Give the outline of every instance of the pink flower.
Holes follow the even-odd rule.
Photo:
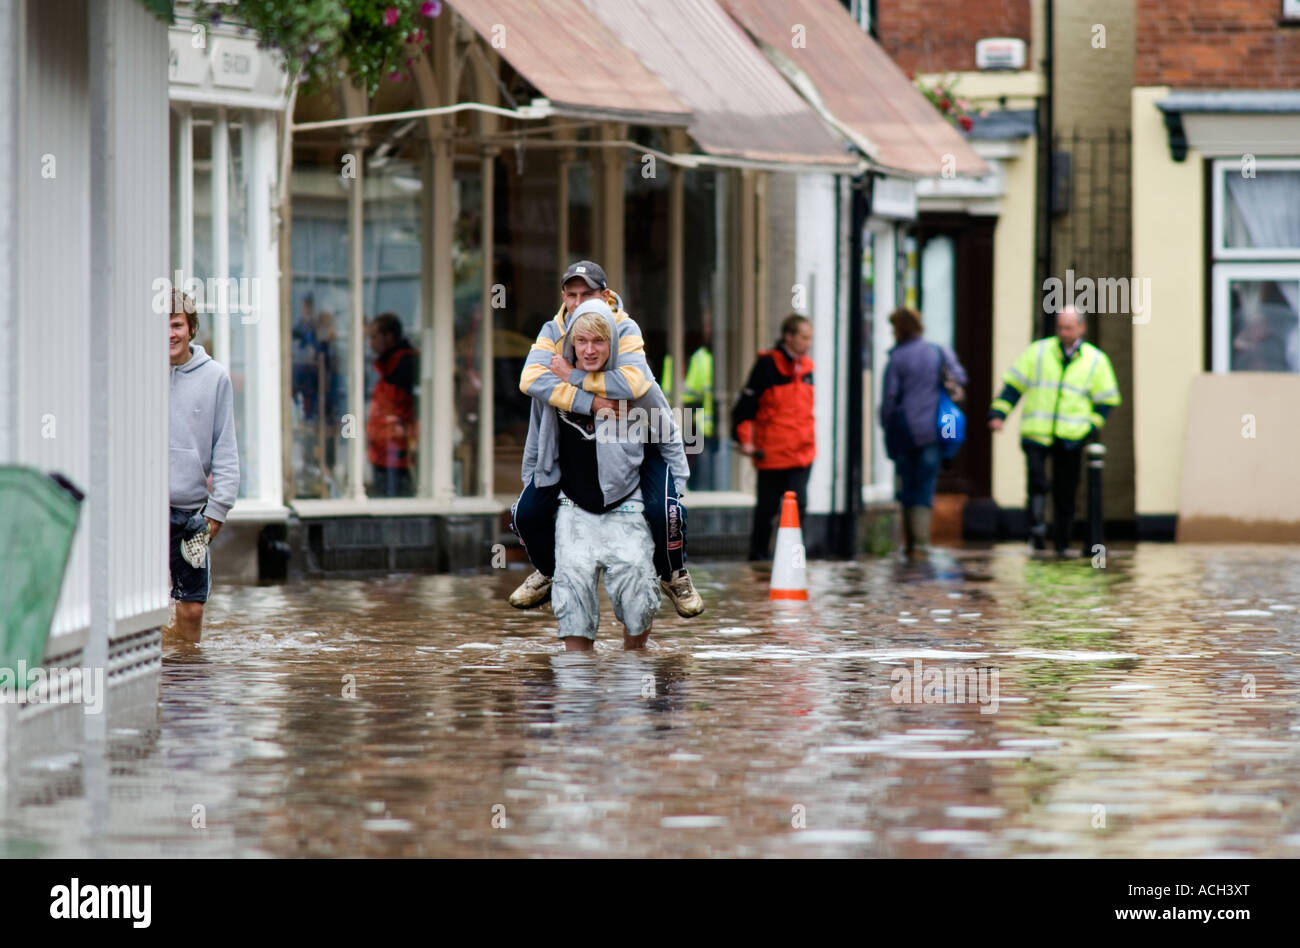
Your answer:
[[[442,6],[440,0],[430,0],[421,4],[420,11],[421,15],[432,18],[436,17],[440,14]]]
[[[400,16],[396,7],[388,7],[384,13],[384,22],[386,26],[390,27],[395,26]]]

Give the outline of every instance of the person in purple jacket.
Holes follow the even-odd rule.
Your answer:
[[[890,351],[885,373],[880,414],[888,457],[894,461],[898,485],[896,497],[902,507],[907,559],[920,560],[928,557],[934,488],[942,458],[942,450],[936,422],[943,368],[962,386],[967,383],[967,373],[952,351],[946,347],[924,340],[922,319],[914,309],[900,308],[889,316],[897,344]]]

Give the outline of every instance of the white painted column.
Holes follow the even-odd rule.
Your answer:
[[[10,161],[19,154],[20,104],[23,98],[24,68],[23,45],[19,40],[23,0],[0,0],[0,62],[4,63],[0,87],[0,255],[6,261],[17,261],[18,199],[15,175],[11,173]],[[14,416],[16,412],[17,364],[16,316],[20,294],[18,287],[20,267],[11,267],[11,278],[0,286],[0,463],[9,463],[18,459],[18,448]],[[0,812],[7,812],[9,728],[17,713],[17,705],[0,703]]]
[[[184,290],[184,281],[194,276],[194,174],[193,151],[193,125],[191,108],[188,103],[181,103],[176,106],[178,110],[178,167],[180,172],[174,184],[177,204],[177,222],[180,232],[179,260],[175,262],[181,272],[181,280],[178,289]]]
[[[257,328],[246,334],[246,404],[253,404],[256,417],[256,449],[254,461],[258,469],[258,501],[279,506],[283,501],[282,452],[280,362],[281,349],[279,248],[276,231],[272,226],[271,197],[277,187],[278,163],[275,112],[245,111],[243,140],[247,197],[245,272],[250,278],[254,312],[239,317]]]
[[[874,239],[873,263],[875,279],[871,346],[873,354],[872,393],[872,410],[876,413],[882,401],[884,376],[889,350],[893,345],[892,328],[887,318],[894,309],[897,292],[897,252],[896,229],[893,221],[872,218],[870,224]],[[864,500],[887,501],[893,497],[894,466],[885,453],[883,428],[873,416],[873,429],[872,462],[869,481],[864,490]]]
[[[112,318],[119,275],[113,250],[117,192],[116,181],[119,172],[116,136],[121,115],[131,105],[116,100],[119,47],[114,43],[116,22],[120,11],[113,2],[90,5],[88,20],[89,35],[95,39],[89,44],[90,138],[90,160],[89,165],[91,285],[109,300],[108,312],[90,321],[89,390],[99,396],[89,398],[90,470],[96,473],[87,486],[82,528],[89,527],[90,595],[90,627],[83,653],[83,666],[90,669],[103,669],[107,681],[108,648],[115,624],[112,534],[113,490],[111,446],[114,393],[111,354],[113,350]],[[84,721],[86,737],[102,740],[106,734],[105,715],[85,716]]]
[[[26,0],[0,0],[0,62],[4,62],[3,75],[0,79],[0,166],[5,170],[0,175],[0,260],[17,261],[18,198],[15,175],[11,173],[9,163],[19,152],[19,127],[23,77],[23,45],[19,40],[20,8]],[[17,459],[17,443],[15,427],[16,396],[15,333],[20,295],[18,287],[19,268],[11,267],[11,277],[0,289],[0,464]],[[4,785],[4,759],[6,710],[0,707],[0,788]]]
[[[225,109],[218,107],[213,125],[211,141],[212,168],[211,173],[211,209],[212,273],[205,275],[211,277],[213,282],[208,284],[219,288],[229,276],[228,182],[229,178],[229,127]],[[212,357],[228,369],[230,362],[230,331],[227,295],[218,289],[212,299],[205,294],[204,301],[211,314],[213,349]]]

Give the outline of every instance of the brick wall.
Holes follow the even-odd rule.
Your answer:
[[[1015,37],[1031,43],[1031,0],[877,0],[877,30],[884,48],[898,65],[908,74],[975,70],[975,42],[984,37]]]
[[[1282,0],[1137,0],[1137,47],[1136,86],[1167,85],[1186,88],[1277,89],[1300,87],[1300,27],[1280,27]]]

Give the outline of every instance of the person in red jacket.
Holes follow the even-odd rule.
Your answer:
[[[373,318],[368,331],[370,346],[376,357],[373,365],[379,377],[372,391],[367,422],[368,457],[373,469],[372,496],[414,496],[414,474],[418,433],[415,389],[419,375],[418,353],[405,338],[400,319],[394,313],[385,313]]]
[[[760,352],[733,412],[733,434],[743,453],[751,457],[758,472],[757,500],[749,549],[749,560],[768,560],[773,517],[779,512],[784,493],[789,490],[796,492],[801,524],[804,516],[808,476],[815,454],[813,379],[813,362],[808,356],[812,340],[812,323],[805,317],[792,313],[782,322],[782,335],[771,350]]]

